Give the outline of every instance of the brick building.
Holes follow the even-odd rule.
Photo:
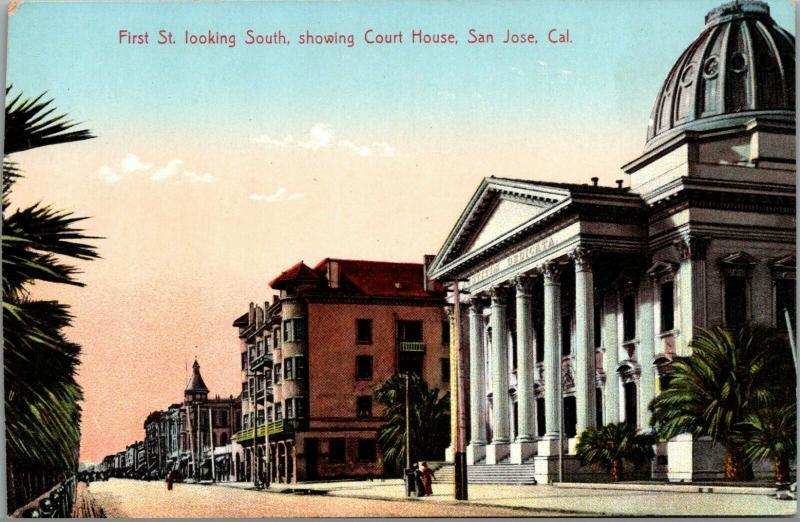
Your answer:
[[[283,272],[268,284],[280,293],[262,307],[255,304],[234,322],[241,341],[243,430],[235,437],[244,449],[237,462],[244,480],[252,480],[253,461],[259,474],[264,472],[264,408],[268,422],[272,480],[285,482],[347,476],[378,476],[385,472],[376,435],[383,421],[381,407],[373,402],[373,390],[397,372],[411,371],[422,375],[430,387],[442,390],[449,388],[449,327],[442,288],[427,278],[422,264],[325,259],[313,268],[301,262]],[[254,434],[256,450],[255,460],[252,451]]]

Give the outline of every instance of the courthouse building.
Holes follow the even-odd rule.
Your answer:
[[[622,167],[630,182],[600,187],[597,178],[576,184],[495,177],[484,178],[433,261],[429,273],[441,282],[463,281],[466,310],[469,392],[468,463],[482,465],[532,465],[537,481],[544,484],[558,476],[558,440],[563,440],[565,480],[591,480],[589,469],[581,468],[574,455],[576,435],[591,426],[624,421],[649,429],[649,404],[667,382],[672,357],[690,354],[689,342],[699,329],[720,325],[734,330],[749,322],[785,328],[783,309],[795,312],[795,38],[774,22],[764,2],[734,2],[709,11],[702,32],[677,59],[656,97],[642,154]],[[649,474],[675,481],[722,477],[721,452],[686,434],[659,446]]]
[[[243,429],[234,437],[239,446],[234,462],[239,481],[266,477],[265,443],[269,443],[271,481],[292,482],[320,478],[381,476],[385,470],[377,434],[384,421],[382,407],[373,401],[373,391],[397,372],[414,372],[424,377],[429,386],[445,392],[450,376],[450,332],[442,286],[427,278],[423,264],[327,259],[312,267],[300,262],[278,275],[268,284],[280,293],[262,306],[251,304],[249,310],[234,321],[240,341]]]

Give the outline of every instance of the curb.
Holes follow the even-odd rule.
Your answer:
[[[564,489],[594,489],[624,491],[656,492],[679,493],[712,494],[733,494],[763,496],[774,496],[776,492],[775,488],[751,486],[726,486],[675,484],[660,484],[656,485],[634,484],[622,484],[618,485],[605,483],[553,483],[551,486]]]

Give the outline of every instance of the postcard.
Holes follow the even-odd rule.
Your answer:
[[[7,514],[16,517],[205,518],[318,517],[783,516],[796,514],[796,114],[794,2],[789,0],[343,1],[108,2],[16,1],[9,6],[3,185],[3,314]]]

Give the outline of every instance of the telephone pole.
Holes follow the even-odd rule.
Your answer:
[[[463,349],[461,341],[461,314],[459,280],[453,282],[454,308],[454,337],[456,360],[457,396],[455,400],[457,401],[456,438],[454,461],[455,469],[454,478],[455,500],[468,500],[468,477],[465,442],[466,436],[466,380]]]

